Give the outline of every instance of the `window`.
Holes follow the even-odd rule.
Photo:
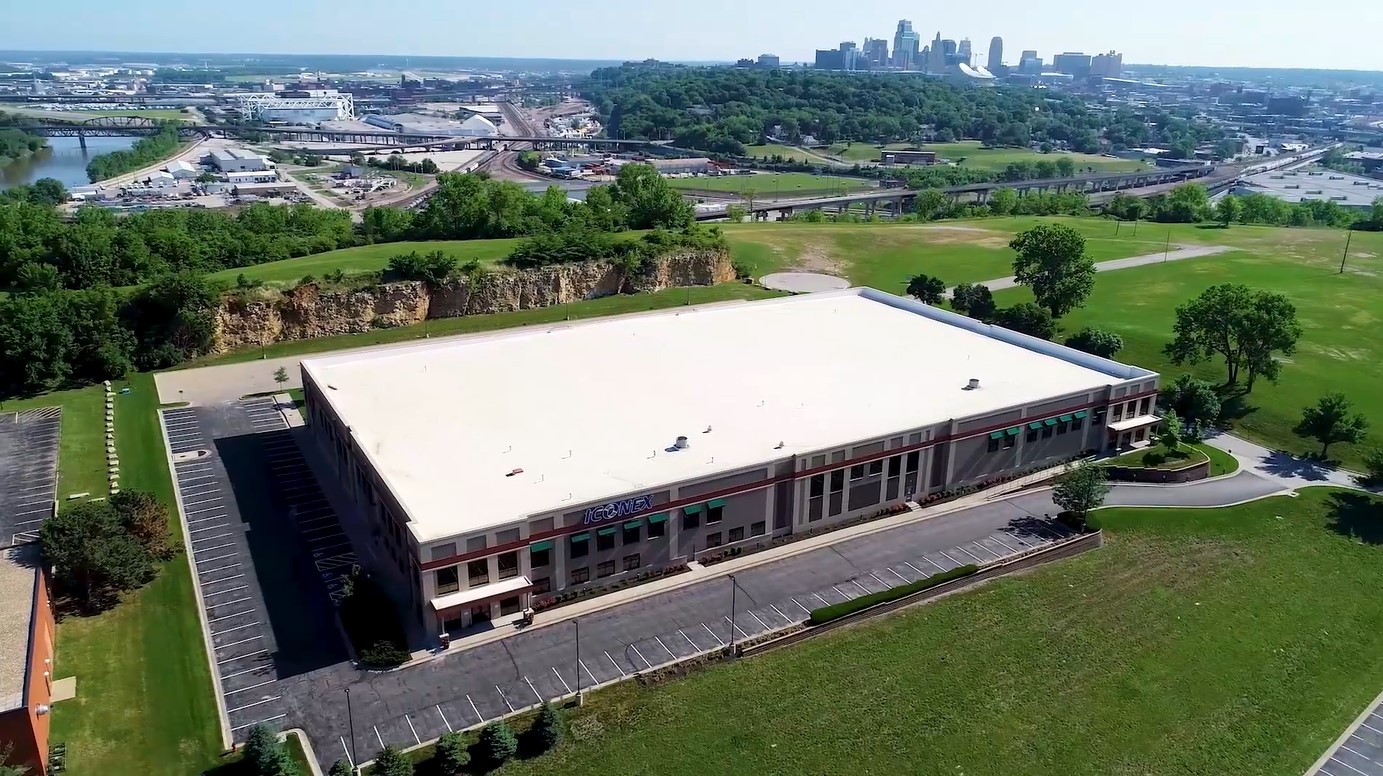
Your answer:
[[[1078,415],[1077,415],[1072,422],[1071,427],[1071,431],[1079,431],[1083,429],[1084,423],[1084,419]]]
[[[884,465],[883,460],[876,460],[878,461],[873,461],[868,464],[868,472],[869,476],[876,476],[882,474]]]
[[[627,545],[636,544],[641,541],[641,525],[637,523],[632,524],[625,524],[623,528],[622,537],[622,544]]]
[[[658,520],[656,521],[650,520],[647,537],[650,539],[659,538],[665,536],[666,532],[666,520]]]
[[[501,616],[512,615],[519,611],[521,604],[521,597],[514,596],[509,598],[503,599],[499,602]]]
[[[757,521],[751,525],[750,534],[752,536],[760,536],[766,534],[766,521]]]
[[[1107,412],[1105,408],[1095,409],[1092,419],[1091,424],[1093,426],[1100,426],[1104,424]]]
[[[597,533],[596,544],[597,551],[606,551],[614,549],[615,545],[615,532],[613,528],[600,529]]]
[[[1149,414],[1151,407],[1151,397],[1144,397],[1139,404],[1139,415],[1145,415]]]
[[[1033,443],[1037,441],[1038,437],[1038,430],[1029,429],[1026,435],[1026,443]]]
[[[1063,435],[1067,433],[1068,429],[1068,423],[1064,422],[1059,422],[1056,427],[1056,431],[1057,435]]]
[[[474,587],[487,584],[489,580],[487,559],[472,561],[468,563],[468,581],[470,587]]]
[[[1117,405],[1113,407],[1112,417],[1112,421],[1115,422],[1122,420],[1123,414],[1123,405]]]
[[[909,473],[914,473],[919,470],[920,451],[914,451],[907,454],[906,459],[906,471]]]
[[[1145,438],[1146,433],[1146,429],[1139,429],[1135,436],[1135,441],[1142,442]]]
[[[813,522],[821,520],[823,516],[823,498],[817,497],[809,500],[808,513],[808,521]]]
[[[571,537],[570,544],[570,558],[579,558],[587,556],[589,552],[589,534],[582,533]]]
[[[459,567],[453,566],[437,570],[434,575],[436,591],[436,595],[443,595],[456,592],[460,589],[459,584]]]
[[[519,567],[519,563],[516,550],[499,554],[497,561],[498,573],[498,579],[502,580],[512,578],[518,575]]]
[[[720,523],[723,518],[723,505],[715,505],[707,508],[707,513],[706,524],[709,525]]]
[[[719,546],[723,543],[722,539],[722,535],[719,531],[706,535],[706,547],[715,547]]]
[[[824,475],[817,474],[811,477],[809,481],[809,497],[815,497],[822,496],[824,492],[825,479]]]
[[[600,562],[597,567],[597,578],[603,578],[611,576],[615,573],[615,563],[612,561]]]
[[[457,546],[455,542],[433,546],[430,552],[430,560],[434,561],[451,557],[456,555]]]
[[[902,464],[902,456],[894,456],[888,459],[888,477],[896,477],[900,475]]]
[[[533,592],[536,594],[542,594],[550,592],[551,588],[551,583],[550,578],[544,577],[535,580]]]
[[[1004,439],[1003,446],[1006,449],[1010,449],[1016,446],[1017,439],[1016,435],[1006,435]]]
[[[987,452],[992,453],[998,451],[1000,447],[1000,438],[991,437],[988,441]]]
[[[576,585],[583,584],[589,581],[589,568],[584,568],[573,569],[571,572],[571,584]]]
[[[1043,439],[1048,439],[1053,437],[1053,426],[1048,425],[1044,425],[1041,434]]]
[[[530,565],[534,568],[541,568],[550,565],[551,561],[551,551],[550,546],[540,549],[530,549]]]
[[[743,541],[745,534],[745,529],[741,527],[729,529],[728,536],[728,541],[732,543]]]
[[[850,480],[855,481],[861,479],[865,476],[865,467],[862,465],[855,465],[850,468]]]
[[[623,567],[624,571],[633,571],[638,569],[642,566],[641,555],[637,553],[635,554],[626,555],[623,559]]]
[[[845,470],[837,470],[830,473],[830,491],[834,493],[843,491],[844,485],[844,480]]]
[[[699,526],[699,514],[692,512],[684,512],[682,522],[682,528],[684,531],[696,528]]]

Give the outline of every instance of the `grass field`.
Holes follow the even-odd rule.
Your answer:
[[[1374,593],[1383,551],[1383,502],[1358,495],[1321,489],[1224,510],[1114,510],[1098,513],[1108,545],[1087,555],[759,658],[715,667],[658,688],[641,690],[633,681],[592,695],[571,718],[571,740],[556,752],[502,769],[503,776],[637,773],[772,776],[779,774],[914,774],[1068,776],[1119,774],[1297,774],[1306,769],[1383,685],[1383,600]]]
[[[6,107],[2,111],[20,115],[64,121],[79,121],[92,118],[124,116],[149,118],[153,120],[194,121],[194,116],[175,109],[132,109],[77,111],[53,111]]]
[[[1200,450],[1185,445],[1173,455],[1169,455],[1169,451],[1163,444],[1154,445],[1125,454],[1110,462],[1119,466],[1172,470],[1179,469],[1206,461],[1209,457]]]
[[[825,195],[842,194],[873,188],[872,182],[865,179],[804,173],[765,173],[761,174],[714,177],[684,178],[669,179],[669,183],[673,188],[684,191],[732,193],[743,195],[752,194],[765,199],[811,192]]]
[[[275,262],[226,270],[210,275],[212,279],[232,285],[242,273],[249,279],[274,284],[294,283],[306,275],[320,276],[338,269],[348,274],[380,270],[386,267],[391,257],[413,251],[424,253],[440,250],[456,257],[459,264],[475,258],[484,263],[494,263],[508,255],[521,240],[517,239],[491,240],[409,242],[386,243],[349,248]]]
[[[780,156],[787,160],[808,163],[818,163],[822,161],[800,148],[775,144],[746,146],[746,155],[756,158]]]
[[[940,158],[967,167],[997,171],[1014,162],[1055,161],[1062,157],[1070,158],[1079,172],[1119,172],[1148,168],[1143,162],[1119,159],[1097,155],[1058,151],[1046,155],[1029,149],[1011,148],[983,148],[981,142],[972,140],[947,143],[935,143],[915,146],[901,142],[883,146],[865,143],[839,144],[831,147],[830,153],[846,161],[879,162],[881,149],[896,150],[914,148],[936,152]]]
[[[1240,468],[1237,460],[1227,453],[1209,445],[1201,443],[1193,446],[1207,456],[1211,462],[1210,477],[1216,477],[1236,472]]]
[[[30,398],[0,401],[0,411],[11,412],[60,405],[63,409],[59,448],[57,497],[61,502],[70,494],[86,492],[96,496],[105,496],[107,492],[107,478],[104,436],[104,389],[100,385],[78,389],[53,392]]]
[[[157,579],[110,611],[94,617],[66,617],[58,624],[55,677],[77,676],[78,697],[54,706],[51,741],[67,745],[67,766],[72,773],[137,774],[176,776],[198,773],[215,763],[220,744],[216,708],[186,555],[180,555],[164,566]],[[127,383],[133,391],[116,399],[116,435],[125,489],[151,491],[167,504],[173,505],[172,486],[156,412],[158,401],[152,375],[138,374]],[[73,431],[64,412],[64,453],[67,435]]]

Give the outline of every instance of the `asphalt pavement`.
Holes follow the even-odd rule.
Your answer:
[[[57,465],[62,409],[56,407],[0,414],[0,545],[7,546],[11,543],[34,540],[43,522],[52,515],[57,485]]]

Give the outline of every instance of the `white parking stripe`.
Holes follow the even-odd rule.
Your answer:
[[[249,628],[259,624],[257,621],[243,625],[237,626],[218,632],[213,632],[210,634],[214,637]]]
[[[273,717],[242,725],[231,728],[232,732],[262,724],[286,718],[287,714],[280,714]]]
[[[483,723],[485,721],[485,717],[481,715],[476,706],[470,695],[466,693],[466,698],[478,720],[478,721]]]
[[[218,664],[236,661],[268,654],[268,650],[266,649],[244,655],[225,658],[217,661]],[[222,647],[216,647],[219,649],[235,645],[225,645]],[[248,639],[245,641],[250,641],[255,639]]]
[[[447,719],[440,706],[438,703],[435,707],[437,710],[440,717],[444,723],[447,728],[448,732],[454,732],[453,728]]]
[[[223,694],[226,696],[273,684],[278,680],[270,680],[265,682],[264,682],[247,687],[228,691]]]
[[[655,635],[655,639],[664,650],[669,654],[670,658],[675,660],[676,656],[659,637]]]
[[[703,627],[710,636],[716,641],[719,646],[724,646],[724,642],[704,623],[701,623]]]
[[[652,667],[651,663],[647,659],[635,645],[631,644],[630,647],[635,653],[646,665],[650,670]]]
[[[421,741],[417,734],[417,733],[413,726],[411,721],[407,715],[405,715],[405,719],[409,726],[410,730],[413,734],[415,738],[415,742],[419,745],[421,745]]]
[[[572,692],[570,685],[565,681],[564,677],[557,671],[556,667],[550,667],[568,693]]]
[[[232,709],[227,709],[227,714],[229,714],[255,707],[281,699],[281,695],[277,695]]]
[[[610,654],[608,651],[604,651],[604,653],[610,661],[615,668],[619,671],[621,677],[627,676],[627,673],[619,665]],[[512,706],[510,711],[513,711]]]
[[[265,670],[270,667],[266,664],[249,669],[247,669],[228,674],[221,677],[223,680],[233,678],[239,676]]]

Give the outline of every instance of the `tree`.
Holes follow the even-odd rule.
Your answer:
[[[264,724],[256,724],[249,729],[243,751],[243,761],[254,776],[297,776],[297,770],[286,748],[279,738],[278,734]]]
[[[945,298],[946,284],[939,278],[924,274],[918,274],[911,278],[906,289],[906,293],[924,303],[931,305],[937,305]]]
[[[1015,279],[1020,284],[1031,287],[1038,304],[1049,310],[1053,318],[1058,318],[1083,305],[1093,289],[1095,273],[1094,261],[1085,251],[1085,239],[1075,228],[1062,224],[1042,224],[1019,234],[1011,241],[1010,246],[1018,254],[1014,262]]]
[[[460,733],[450,732],[441,736],[436,746],[436,760],[438,768],[443,776],[452,776],[461,772],[470,762],[470,756],[465,739]]]
[[[203,172],[196,175],[195,182],[204,184],[209,183],[213,183],[217,181],[216,175],[210,172]]]
[[[541,157],[538,153],[531,151],[525,151],[518,153],[516,161],[517,165],[522,169],[529,171],[536,171],[540,165],[541,161]]]
[[[990,289],[982,284],[972,284],[966,283],[958,286],[952,291],[951,300],[951,307],[956,310],[978,320],[985,321],[993,320],[997,313],[997,307]]]
[[[941,212],[949,202],[948,197],[941,191],[929,188],[919,193],[915,200],[915,211],[922,220],[927,221],[934,220],[939,217]]]
[[[356,776],[354,770],[347,761],[341,760],[335,760],[328,772],[328,776]]]
[[[273,380],[279,385],[280,389],[289,381],[289,376],[286,367],[280,366],[273,374]]]
[[[1049,340],[1056,334],[1056,325],[1049,311],[1031,302],[1023,302],[999,311],[994,322],[1001,327],[1043,339]]]
[[[1226,229],[1230,224],[1243,219],[1243,202],[1238,196],[1226,195],[1215,205],[1215,219]]]
[[[1325,460],[1330,446],[1337,443],[1356,444],[1364,439],[1368,426],[1368,420],[1361,414],[1351,414],[1352,404],[1342,393],[1334,392],[1321,397],[1315,405],[1304,408],[1301,420],[1293,430],[1299,436],[1312,438],[1321,443],[1320,457]]]
[[[1147,212],[1147,206],[1143,199],[1126,194],[1121,193],[1116,195],[1105,208],[1106,212],[1123,221],[1136,221],[1145,217]]]
[[[165,561],[174,554],[175,548],[170,536],[170,514],[168,508],[151,493],[128,489],[110,497],[110,505],[119,517],[122,527],[141,544],[152,557]]]
[[[1370,485],[1376,485],[1383,484],[1383,447],[1376,447],[1366,453],[1364,457],[1365,471],[1364,483]]]
[[[1214,355],[1223,357],[1227,365],[1227,385],[1236,385],[1242,370],[1248,373],[1247,390],[1251,391],[1257,377],[1262,376],[1275,381],[1280,371],[1279,355],[1291,355],[1302,332],[1294,307],[1283,294],[1252,290],[1242,284],[1220,284],[1207,289],[1201,295],[1177,308],[1174,340],[1163,349],[1175,364],[1196,364]]]
[[[414,764],[396,748],[391,745],[387,745],[376,754],[371,771],[376,776],[414,776]]]
[[[1068,156],[1062,156],[1055,161],[1055,165],[1058,176],[1064,178],[1074,177],[1075,172],[1075,165],[1072,159]]]
[[[685,228],[694,222],[694,206],[685,200],[651,164],[625,164],[620,169],[615,182],[611,187],[614,200],[623,204],[627,209],[629,216],[628,227],[632,229],[646,229],[657,228],[672,229]]]
[[[726,212],[727,220],[731,223],[742,223],[748,215],[748,209],[742,205],[735,204],[727,207]]]
[[[1207,381],[1197,379],[1189,375],[1181,375],[1176,381],[1162,390],[1158,402],[1169,412],[1174,413],[1186,423],[1195,428],[1210,426],[1218,421],[1221,409],[1221,401],[1213,386]]]
[[[1087,353],[1105,358],[1111,358],[1123,348],[1124,344],[1121,336],[1116,333],[1091,327],[1085,327],[1065,341],[1065,345]]]
[[[1105,470],[1102,466],[1086,463],[1078,466],[1062,475],[1057,479],[1052,496],[1053,502],[1064,510],[1073,513],[1083,526],[1089,512],[1103,505],[1110,489]]]
[[[997,216],[1005,216],[1013,213],[1017,206],[1019,197],[1015,190],[1008,188],[1001,188],[991,192],[988,198],[988,203],[992,213]]]
[[[57,291],[63,286],[61,276],[57,268],[50,264],[30,261],[20,265],[15,274],[16,293],[23,294],[36,294]]]
[[[1174,452],[1179,450],[1185,436],[1183,423],[1174,411],[1164,417],[1161,430],[1158,435],[1158,442],[1169,451]]]
[[[1204,186],[1196,183],[1185,183],[1175,187],[1161,202],[1161,208],[1154,211],[1154,217],[1159,221],[1177,223],[1193,223],[1205,220],[1210,209],[1208,191]]]
[[[98,611],[114,604],[122,592],[136,588],[150,581],[155,575],[153,556],[121,525],[120,517],[109,502],[87,502],[61,511],[43,524],[39,532],[44,565],[54,569],[54,583],[60,592],[86,611]]]
[[[68,193],[63,184],[55,178],[45,177],[36,181],[29,187],[28,198],[31,203],[49,206],[54,206],[66,202],[68,198]]]
[[[497,767],[511,758],[518,752],[518,741],[511,727],[506,723],[501,721],[492,723],[484,728],[481,732],[477,742],[477,754],[487,765]]]
[[[529,732],[531,736],[534,752],[547,752],[559,745],[565,733],[563,720],[559,711],[551,703],[544,703]]]

